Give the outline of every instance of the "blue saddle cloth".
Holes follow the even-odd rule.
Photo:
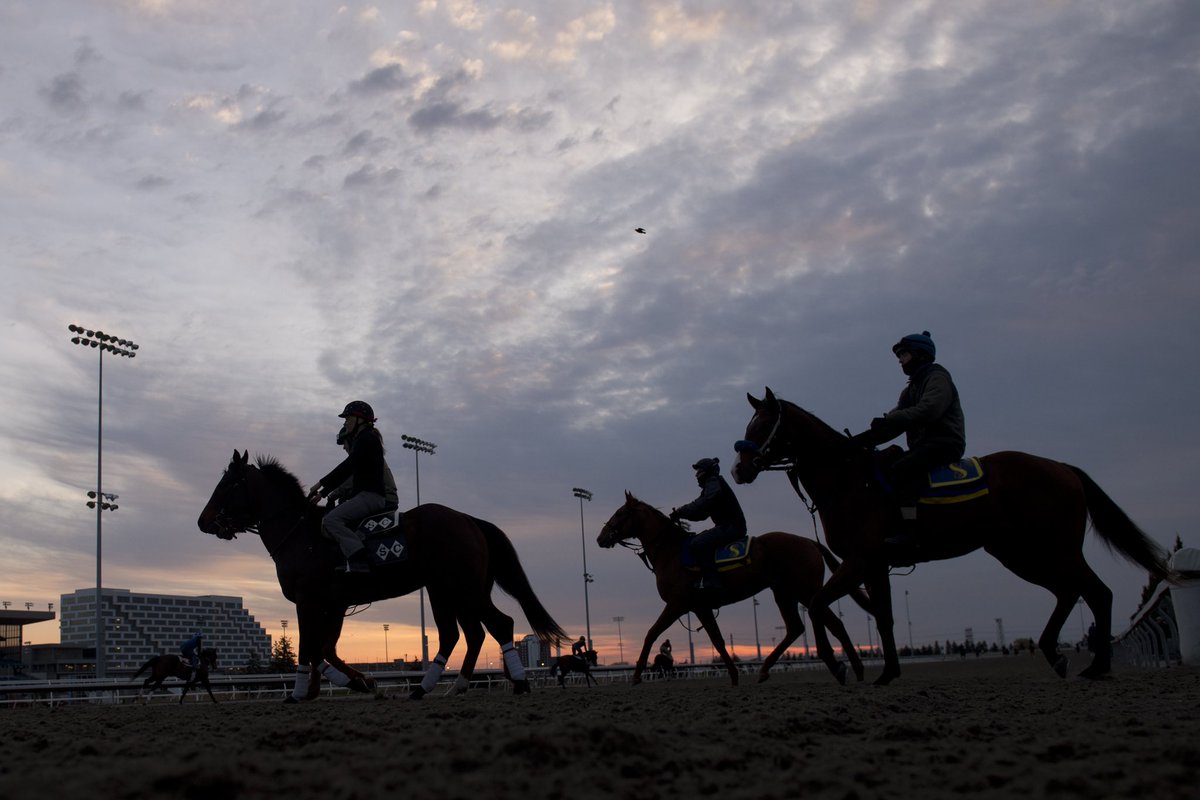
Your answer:
[[[399,509],[393,509],[364,518],[355,529],[362,537],[372,568],[393,565],[406,562],[409,554],[406,534],[404,530],[403,517]]]
[[[930,471],[927,486],[923,487],[918,500],[920,504],[947,504],[965,502],[988,494],[989,489],[982,465],[977,457],[967,457],[959,461]]]
[[[747,535],[721,547],[716,551],[714,560],[719,572],[743,566],[750,563],[749,555],[751,536]],[[685,568],[692,570],[699,570],[700,566],[693,556],[686,539],[682,546],[682,562]]]

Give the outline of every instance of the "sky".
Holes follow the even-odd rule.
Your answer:
[[[661,606],[650,575],[631,552],[599,550],[594,538],[628,491],[665,510],[697,496],[691,462],[718,456],[726,473],[752,411],[745,396],[768,387],[835,426],[856,431],[893,404],[905,381],[889,348],[902,334],[929,330],[963,397],[969,454],[1019,449],[1081,466],[1160,544],[1197,546],[1194,460],[1200,444],[1193,403],[1200,282],[1200,7],[1188,0],[1018,2],[766,2],[427,0],[391,4],[201,0],[41,0],[0,4],[0,226],[4,351],[0,359],[0,599],[39,607],[95,582],[95,515],[83,504],[96,479],[98,356],[69,342],[73,322],[138,342],[136,359],[104,359],[103,488],[121,497],[104,521],[103,585],[144,592],[237,595],[274,636],[295,611],[281,596],[267,552],[250,534],[228,543],[199,532],[195,520],[236,448],[275,457],[309,485],[339,462],[337,413],[353,398],[373,404],[405,505],[416,504],[416,463],[402,433],[438,444],[420,463],[420,496],[496,522],[513,539],[537,593],[572,636],[590,629],[604,660],[630,659]],[[893,579],[899,642],[983,639],[1037,637],[1054,601],[979,552]],[[378,602],[347,622],[339,652],[355,661],[418,653],[418,598]],[[813,537],[813,522],[780,475],[735,488],[753,531],[786,530]],[[1117,631],[1135,610],[1146,575],[1088,538],[1086,557],[1113,590]],[[753,655],[755,610],[748,601],[723,611],[719,622],[740,656]],[[758,639],[766,649],[782,621],[767,594],[757,609]],[[861,611],[847,605],[844,618],[856,641],[878,640]],[[1091,613],[1081,608],[1068,620],[1063,639],[1079,638]],[[58,641],[55,622],[26,628],[31,642]],[[668,634],[680,653],[688,633],[676,625]],[[703,633],[694,636],[698,658],[712,652]],[[580,513],[573,486],[594,492]],[[594,579],[584,604],[583,559]]]

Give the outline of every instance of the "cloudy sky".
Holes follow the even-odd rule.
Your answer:
[[[96,472],[97,355],[69,343],[71,322],[138,341],[137,359],[105,359],[104,488],[122,497],[104,523],[104,584],[149,592],[237,594],[272,633],[290,616],[264,549],[251,535],[226,543],[198,532],[194,521],[235,448],[276,456],[309,484],[338,462],[336,415],[350,398],[374,404],[406,505],[416,501],[413,455],[399,447],[402,432],[439,444],[421,463],[421,496],[495,521],[513,537],[538,592],[571,634],[585,627],[578,485],[596,494],[584,508],[592,632],[607,660],[629,654],[661,607],[649,574],[628,551],[600,551],[594,537],[628,490],[665,509],[696,496],[690,463],[714,455],[727,467],[751,413],[744,394],[770,387],[839,428],[858,429],[892,405],[904,381],[889,348],[904,333],[930,329],[963,395],[970,453],[1019,448],[1085,468],[1158,542],[1200,545],[1194,525],[1200,225],[1200,9],[1189,0],[1018,2],[770,2],[418,0],[391,4],[198,0],[43,0],[0,5],[0,220],[4,353],[0,358],[0,538],[4,549],[0,599],[40,606],[95,583],[95,517],[83,504]],[[893,581],[902,627],[906,591],[915,641],[978,638],[1037,636],[1053,605],[1050,596],[979,553]],[[348,623],[341,652],[351,658],[383,658],[382,623],[391,623],[390,655],[417,652],[417,601],[381,602]],[[811,522],[781,476],[737,489],[752,529],[813,533]],[[1117,627],[1135,610],[1145,575],[1089,540],[1087,557],[1114,590]],[[720,616],[740,653],[755,637],[747,602]],[[782,623],[766,595],[757,617],[764,647]],[[846,609],[851,634],[867,643],[866,617]],[[57,641],[56,625],[28,627],[31,641]],[[1073,614],[1064,633],[1078,637],[1087,612]]]

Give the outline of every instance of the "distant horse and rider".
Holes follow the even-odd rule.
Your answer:
[[[213,648],[204,648],[198,652],[198,666],[194,668],[178,655],[171,654],[154,656],[144,663],[129,680],[134,680],[149,668],[150,674],[144,681],[139,692],[141,698],[148,690],[152,693],[164,688],[164,681],[170,677],[185,681],[179,702],[182,703],[191,689],[198,684],[206,690],[213,703],[217,702],[213,694],[209,680],[209,671],[215,668],[217,663],[217,650]]]
[[[604,525],[596,541],[604,549],[638,540],[654,576],[658,592],[666,605],[647,633],[630,682],[636,685],[647,667],[651,646],[670,625],[689,612],[696,616],[723,661],[733,684],[737,684],[739,672],[726,647],[712,610],[747,599],[769,587],[786,625],[784,637],[762,663],[758,681],[768,680],[770,669],[806,629],[798,607],[804,604],[812,617],[819,656],[840,684],[847,680],[847,666],[836,658],[825,630],[833,631],[858,681],[863,679],[863,664],[841,620],[827,609],[816,609],[811,601],[822,585],[826,566],[835,571],[841,566],[831,552],[813,540],[779,531],[751,536],[747,556],[738,567],[726,570],[721,587],[715,591],[695,588],[695,578],[683,561],[689,533],[665,514],[627,491],[625,502]],[[858,587],[850,594],[856,602],[871,614],[871,599]]]
[[[401,515],[400,531],[383,546],[374,547],[391,562],[364,573],[338,573],[337,568],[346,562],[337,545],[320,533],[324,509],[309,503],[298,479],[272,458],[261,458],[251,465],[248,454],[236,451],[198,519],[199,530],[229,541],[239,532],[256,532],[274,563],[283,595],[296,605],[299,627],[297,679],[289,702],[316,700],[322,677],[356,691],[369,692],[375,687],[372,679],[347,665],[335,652],[347,608],[426,589],[439,639],[437,656],[432,660],[423,680],[409,695],[416,700],[435,687],[457,642],[460,625],[468,646],[454,690],[465,692],[483,644],[485,627],[501,645],[505,673],[518,695],[531,690],[514,645],[514,620],[496,607],[490,598],[494,584],[516,599],[535,634],[544,642],[566,640],[566,634],[535,595],[510,539],[494,524],[438,504],[424,504]],[[397,518],[389,514],[383,520],[390,524]]]
[[[585,685],[599,684],[591,674],[591,668],[597,666],[598,660],[597,652],[593,649],[587,649],[580,655],[571,654],[558,656],[550,663],[549,676],[556,677],[559,685],[565,688],[565,677],[572,672],[581,673],[585,679]]]
[[[872,602],[884,659],[883,672],[874,683],[885,685],[900,675],[888,570],[894,566],[958,557],[982,548],[1020,578],[1050,590],[1057,602],[1037,645],[1059,676],[1066,677],[1069,662],[1057,651],[1061,629],[1081,596],[1095,616],[1097,649],[1091,664],[1079,674],[1086,678],[1102,678],[1111,671],[1112,592],[1087,564],[1081,550],[1089,522],[1104,544],[1159,579],[1177,581],[1162,551],[1083,470],[1068,464],[1020,452],[1004,451],[977,458],[986,483],[957,503],[943,497],[920,505],[916,520],[921,546],[915,559],[888,541],[900,520],[897,505],[875,476],[880,468],[872,452],[802,408],[779,398],[768,387],[763,398],[746,395],[754,412],[736,449],[740,456],[732,471],[736,483],[749,484],[767,470],[786,471],[799,495],[821,519],[829,548],[843,560],[829,579],[809,600],[809,614],[825,616],[834,601],[865,583]]]

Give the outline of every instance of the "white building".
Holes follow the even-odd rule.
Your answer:
[[[194,596],[152,594],[117,588],[102,588],[101,593],[101,610],[105,631],[105,664],[112,670],[135,670],[154,655],[179,653],[181,644],[199,631],[204,634],[204,646],[217,648],[220,669],[244,666],[253,659],[264,665],[270,660],[272,640],[265,630],[243,606],[241,597],[208,595]],[[95,588],[89,588],[60,596],[60,644],[94,648],[96,627]]]

